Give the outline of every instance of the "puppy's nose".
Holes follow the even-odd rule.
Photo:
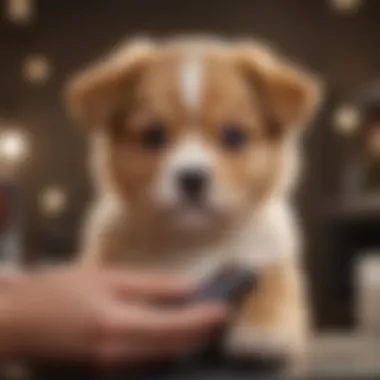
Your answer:
[[[181,171],[178,175],[178,182],[179,186],[182,191],[188,198],[192,199],[196,199],[200,197],[204,191],[207,185],[209,177],[208,173],[202,170],[196,169],[189,169]]]

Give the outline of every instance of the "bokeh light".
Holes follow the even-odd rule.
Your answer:
[[[40,207],[43,214],[47,216],[56,216],[62,213],[66,209],[67,203],[67,193],[61,187],[57,186],[52,186],[47,188],[41,193],[40,202]]]
[[[17,164],[24,160],[28,153],[28,144],[26,136],[20,131],[16,130],[10,130],[8,131],[0,132],[0,158],[4,163],[9,164]]]

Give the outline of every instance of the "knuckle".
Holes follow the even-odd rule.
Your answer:
[[[106,367],[112,365],[114,361],[114,358],[111,351],[109,349],[106,344],[98,344],[91,348],[90,354],[90,358],[93,363],[97,366],[102,367]]]
[[[113,335],[117,329],[117,321],[115,317],[112,313],[108,312],[102,312],[97,314],[94,318],[92,326],[92,330],[94,337],[102,341],[104,339],[108,337]]]

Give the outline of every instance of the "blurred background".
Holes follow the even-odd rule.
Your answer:
[[[375,332],[380,335],[380,254],[380,191],[380,0],[270,0],[198,1],[44,0],[3,0],[0,9],[0,178],[2,183],[0,196],[1,258],[6,265],[40,265],[70,259],[76,250],[84,210],[91,198],[91,184],[87,173],[85,137],[67,120],[61,100],[62,87],[68,77],[126,38],[141,34],[155,36],[191,33],[208,33],[239,37],[255,37],[274,46],[278,50],[318,74],[326,86],[325,100],[319,115],[305,137],[305,172],[296,200],[303,225],[306,243],[305,259],[316,326],[321,331],[344,331],[346,340],[353,334],[373,336]]]

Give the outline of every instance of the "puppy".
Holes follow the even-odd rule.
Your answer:
[[[283,58],[254,42],[228,42],[210,39],[187,38],[157,42],[146,40],[135,41],[121,48],[74,78],[68,87],[68,102],[71,115],[88,130],[91,144],[91,164],[98,194],[89,215],[84,234],[83,262],[90,265],[109,264],[190,272],[202,276],[226,262],[236,262],[260,273],[260,287],[248,297],[225,342],[225,350],[234,355],[270,357],[285,356],[291,364],[298,362],[306,347],[308,320],[304,281],[300,261],[300,238],[289,199],[297,179],[299,169],[298,146],[300,133],[313,115],[319,102],[319,85],[311,75],[299,69]]]

